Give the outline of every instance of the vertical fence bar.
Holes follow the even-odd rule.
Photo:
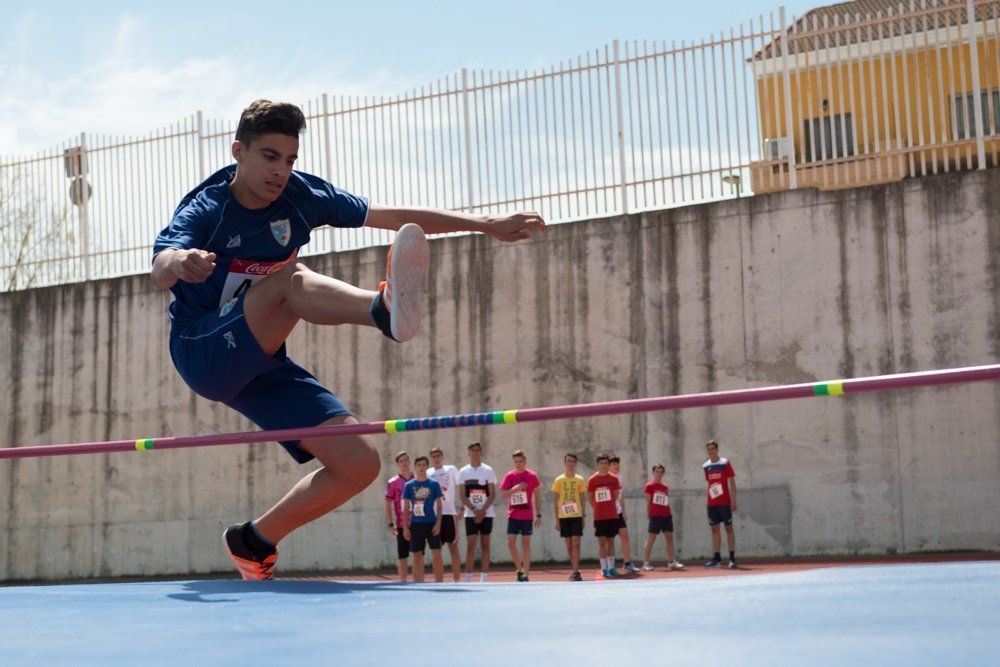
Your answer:
[[[979,63],[974,0],[966,0],[971,73],[972,93],[973,97],[972,106],[976,132],[977,169],[982,170],[986,169],[984,126],[982,115],[981,102],[982,97],[979,73]]]
[[[623,120],[623,105],[620,66],[620,46],[619,39],[614,39],[613,44],[616,108],[619,167],[619,178],[621,197],[621,214],[628,214],[629,210],[626,189],[625,144]]]
[[[89,199],[88,195],[89,177],[89,163],[86,142],[86,133],[80,133],[80,163],[82,180],[80,190],[78,194],[79,208],[80,246],[85,280],[90,280],[92,276],[89,236]]]
[[[471,133],[469,107],[468,92],[468,69],[463,67],[461,71],[461,75],[464,134],[464,139],[466,194],[465,209],[472,213],[473,191],[473,187],[471,153]]]
[[[780,39],[773,42],[780,45],[783,76],[785,123],[785,137],[789,146],[788,167],[789,189],[796,189],[798,185],[796,167],[794,136],[792,107],[790,71],[788,60],[789,40],[785,11],[783,5],[779,10],[779,21],[781,34]]]

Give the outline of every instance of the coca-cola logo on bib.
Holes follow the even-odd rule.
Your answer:
[[[269,275],[278,271],[286,264],[288,260],[281,262],[270,263],[264,262],[258,262],[234,259],[231,267],[231,271],[244,274],[257,275]]]

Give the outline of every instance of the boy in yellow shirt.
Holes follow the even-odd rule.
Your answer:
[[[583,477],[576,474],[577,458],[575,454],[569,453],[564,456],[565,473],[555,479],[551,489],[554,495],[554,507],[556,522],[561,535],[564,539],[573,571],[569,581],[583,581],[579,569],[581,539],[583,534],[584,512],[587,484]]]

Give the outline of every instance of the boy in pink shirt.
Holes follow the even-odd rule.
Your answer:
[[[507,537],[508,547],[517,571],[517,581],[524,582],[529,580],[531,557],[531,539],[533,528],[540,526],[541,521],[539,479],[535,473],[526,467],[526,456],[522,450],[516,450],[512,456],[515,468],[504,476],[500,486],[500,498],[508,500],[508,516]],[[517,552],[516,541],[517,535],[521,535],[522,555]]]
[[[410,470],[410,458],[406,452],[400,451],[394,459],[399,473],[388,480],[385,498],[385,514],[390,534],[396,537],[397,551],[397,572],[401,582],[407,582],[408,560],[410,555],[409,540],[404,537],[404,530],[408,524],[408,518],[403,511],[403,492],[406,482],[412,479],[413,475]]]

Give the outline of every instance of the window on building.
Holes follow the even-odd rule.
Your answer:
[[[955,139],[960,140],[974,138],[976,133],[973,98],[974,93],[965,93],[954,96],[955,120]],[[1000,133],[1000,89],[995,89],[991,91],[982,91],[980,103],[984,132],[985,137]]]
[[[846,157],[855,155],[856,149],[854,141],[852,117],[851,112],[842,114],[834,114],[817,118],[808,119],[804,122],[805,128],[805,162]]]

